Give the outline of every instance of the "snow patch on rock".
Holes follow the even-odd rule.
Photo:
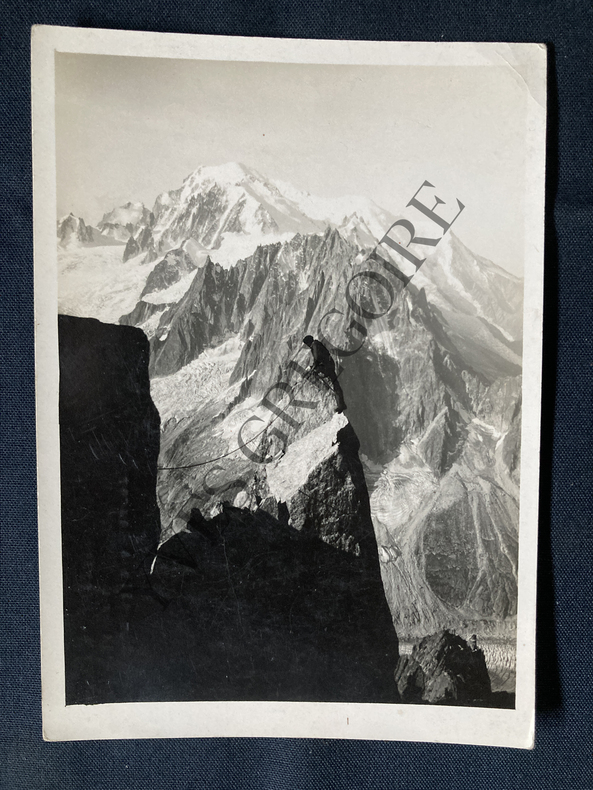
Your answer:
[[[145,294],[142,298],[143,301],[153,304],[174,304],[181,300],[188,290],[197,272],[197,268],[195,271],[189,272],[183,276],[175,283],[168,288],[148,294]]]
[[[267,478],[271,493],[280,502],[287,502],[302,488],[313,470],[338,451],[338,432],[348,424],[348,419],[342,414],[336,414],[327,422],[290,445],[285,454],[277,463],[268,465],[267,470]]]

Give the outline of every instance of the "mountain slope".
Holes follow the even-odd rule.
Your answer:
[[[523,281],[487,260],[473,253],[451,232],[440,242],[434,255],[430,256],[412,280],[412,288],[424,289],[427,300],[452,339],[470,364],[489,378],[494,379],[503,372],[507,375],[518,375],[521,370]]]
[[[211,251],[212,259],[226,267],[253,253],[258,245],[289,241],[295,234],[323,233],[329,224],[342,230],[345,237],[357,240],[361,246],[374,244],[373,238],[394,220],[390,215],[367,198],[347,197],[332,199],[318,199],[283,182],[275,182],[242,164],[232,162],[216,167],[200,167],[187,177],[180,188],[159,195],[153,208],[155,223],[152,229],[154,248],[147,253],[150,261],[189,238]]]

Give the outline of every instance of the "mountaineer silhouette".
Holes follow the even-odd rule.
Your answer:
[[[303,340],[304,344],[309,347],[313,356],[313,363],[310,369],[314,372],[329,380],[333,389],[337,402],[336,411],[340,413],[347,409],[343,393],[336,373],[334,361],[329,351],[319,340],[315,340],[311,335],[307,335]]]

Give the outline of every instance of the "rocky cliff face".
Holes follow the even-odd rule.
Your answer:
[[[517,534],[518,512],[517,463],[518,407],[516,399],[514,409],[494,426],[478,417],[461,419],[457,442],[450,445],[451,463],[440,466],[429,463],[437,450],[442,458],[442,443],[447,441],[441,414],[414,450],[403,452],[386,466],[373,491],[373,504],[379,544],[389,549],[382,567],[388,598],[397,596],[401,607],[395,621],[403,633],[415,636],[444,624],[454,626],[463,623],[503,620],[516,614]],[[520,380],[506,380],[506,386],[518,397],[520,390]],[[490,393],[488,387],[475,412],[481,415]]]
[[[185,294],[160,321],[153,344],[152,371],[155,376],[172,374],[198,357],[205,348],[216,346],[238,333],[245,344],[232,380],[255,376],[254,385],[259,393],[272,384],[280,367],[301,341],[300,334],[309,328],[314,329],[326,310],[339,300],[339,287],[345,288],[350,265],[358,251],[342,239],[337,231],[329,230],[320,236],[296,236],[288,242],[258,247],[252,256],[227,269],[208,258],[197,272]],[[153,298],[158,299],[158,291],[155,287]]]
[[[150,226],[143,226],[137,231],[136,235],[130,235],[126,244],[123,255],[123,263],[140,254],[152,249],[153,245],[152,231]]]
[[[372,561],[378,567],[376,560],[377,549],[371,519],[370,506],[363,469],[358,456],[359,440],[344,414],[336,414],[316,428],[290,444],[280,459],[265,466],[265,475],[269,493],[266,498],[285,506],[290,525],[299,531],[316,536],[329,545]]]

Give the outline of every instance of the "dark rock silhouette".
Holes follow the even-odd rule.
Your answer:
[[[196,530],[171,537],[159,550],[153,575],[156,592],[171,601],[168,608],[142,624],[144,639],[160,642],[167,632],[170,642],[158,651],[159,685],[147,698],[241,700],[275,700],[357,702],[395,702],[399,699],[392,672],[397,660],[397,640],[383,591],[377,562],[374,572],[366,559],[328,545],[321,540],[292,528],[261,508],[254,511],[223,504],[219,513]],[[172,654],[179,663],[179,644],[192,645],[182,672],[171,667]]]
[[[446,630],[426,637],[414,646],[411,655],[404,655],[400,657],[395,674],[395,679],[403,702],[420,703],[473,705],[489,702],[491,695],[491,686],[484,655],[480,649],[472,649],[465,640]]]
[[[60,389],[60,449],[62,516],[62,544],[65,616],[66,694],[68,704],[83,701],[87,692],[106,686],[118,659],[118,642],[129,620],[129,591],[135,589],[138,596],[150,598],[151,590],[146,581],[151,556],[159,542],[160,516],[156,500],[156,483],[160,419],[150,396],[148,373],[149,342],[139,329],[104,324],[96,320],[59,315]]]
[[[60,411],[67,704],[172,700],[282,700],[392,702],[400,699],[392,675],[398,659],[398,642],[383,589],[366,487],[353,432],[343,415],[332,415],[337,424],[317,427],[311,464],[304,467],[304,484],[283,501],[284,484],[281,467],[273,481],[261,481],[261,491],[266,486],[267,508],[252,484],[253,505],[240,508],[222,502],[209,519],[194,507],[188,517],[188,530],[171,538],[158,549],[159,515],[155,494],[160,421],[150,398],[147,338],[137,329],[60,316]],[[305,499],[315,497],[316,488],[324,498],[341,491],[332,508],[319,506],[319,517]]]

